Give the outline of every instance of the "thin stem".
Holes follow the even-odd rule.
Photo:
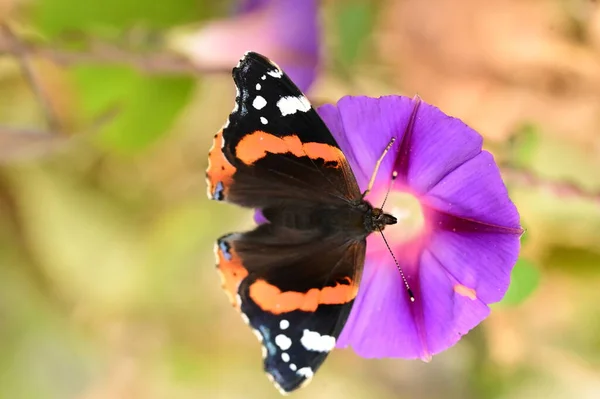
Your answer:
[[[563,197],[580,198],[600,204],[600,191],[589,191],[582,188],[575,183],[568,181],[552,180],[538,175],[533,171],[508,165],[501,165],[500,168],[503,176],[508,183],[531,187],[546,189],[558,197]]]
[[[45,116],[46,122],[50,130],[58,132],[62,130],[58,119],[49,97],[44,90],[43,85],[34,67],[29,53],[18,38],[14,34],[7,24],[0,24],[0,31],[4,37],[6,43],[15,57],[18,61],[22,72],[37,100]]]
[[[53,131],[21,128],[0,125],[0,163],[23,159],[28,159],[35,158],[49,154],[92,136],[99,132],[101,128],[112,121],[118,114],[119,109],[109,109],[109,110],[94,120],[89,127],[70,137],[65,136]]]
[[[113,65],[126,66],[141,72],[150,74],[199,76],[211,73],[230,73],[230,69],[205,67],[195,64],[183,56],[170,52],[163,51],[141,54],[107,43],[102,43],[85,50],[79,51],[68,50],[22,41],[20,41],[19,50],[26,53],[30,57],[36,56],[63,66],[92,65]],[[0,53],[16,54],[16,50],[9,38],[4,37],[0,42]]]

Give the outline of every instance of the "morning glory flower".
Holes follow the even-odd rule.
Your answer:
[[[508,194],[492,155],[482,149],[482,137],[460,120],[446,115],[437,108],[416,99],[398,96],[377,97],[344,97],[335,105],[324,105],[317,110],[347,157],[362,190],[366,189],[377,160],[393,136],[397,139],[382,163],[373,189],[367,198],[375,207],[382,206],[387,189],[392,185],[383,210],[398,218],[398,224],[386,227],[384,234],[398,262],[415,297],[413,302],[397,267],[380,234],[373,233],[368,237],[366,262],[358,294],[349,318],[337,342],[337,347],[352,347],[359,356],[418,358],[425,360],[455,344],[461,337],[487,317],[490,311],[488,305],[500,300],[508,289],[511,271],[518,257],[522,231],[518,213]]]
[[[279,64],[302,91],[307,91],[315,79],[319,60],[319,41],[320,35],[317,0],[243,0],[236,5],[234,14],[228,18],[209,22],[200,29],[190,34],[181,34],[173,38],[173,46],[186,55],[201,68],[212,70],[219,69],[228,71],[238,62],[239,56],[249,49],[267,55],[271,58],[277,60]]]

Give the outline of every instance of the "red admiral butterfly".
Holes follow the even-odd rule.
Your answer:
[[[365,257],[367,236],[397,222],[395,218],[365,201],[348,162],[329,130],[302,93],[281,69],[268,59],[249,51],[232,71],[237,91],[235,107],[223,129],[214,136],[214,144],[209,153],[207,176],[209,198],[259,210],[267,221],[249,232],[228,234],[218,239],[216,246],[217,268],[222,278],[223,286],[233,305],[241,311],[243,319],[250,325],[263,344],[264,369],[282,393],[288,393],[308,382],[333,348],[347,319],[357,293]]]

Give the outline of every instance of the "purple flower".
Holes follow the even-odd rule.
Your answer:
[[[278,61],[280,65],[302,91],[306,91],[314,81],[319,57],[319,34],[317,0],[242,0],[237,5],[235,15],[230,18],[210,22],[194,33],[174,38],[175,47],[191,58],[198,65],[203,68],[228,70],[238,62],[239,56],[249,50],[256,51]]]
[[[396,357],[429,359],[433,355],[450,347],[490,313],[489,304],[499,301],[508,289],[511,270],[518,256],[522,231],[517,210],[509,198],[492,155],[482,149],[482,137],[458,119],[447,116],[436,107],[405,97],[389,96],[376,99],[365,97],[344,97],[335,105],[323,105],[318,111],[348,158],[362,191],[366,188],[377,159],[392,137],[398,138],[381,165],[373,190],[367,198],[375,206],[381,206],[394,171],[398,174],[385,205],[385,210],[398,218],[399,224],[386,227],[384,233],[415,297],[412,303],[391,255],[378,234],[372,234],[368,239],[366,260],[358,295],[347,323],[337,343],[338,348],[350,346],[362,357]]]

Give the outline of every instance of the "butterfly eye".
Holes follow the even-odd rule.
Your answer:
[[[372,213],[373,217],[377,218],[383,214],[382,210],[378,208],[374,208],[372,211]]]

